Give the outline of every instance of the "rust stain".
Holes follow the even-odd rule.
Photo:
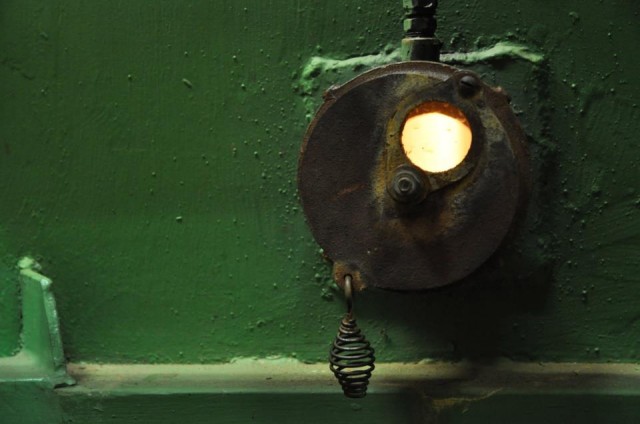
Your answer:
[[[334,279],[339,287],[344,290],[344,281],[347,275],[350,275],[352,278],[352,284],[353,288],[357,291],[361,291],[365,289],[366,285],[363,280],[361,272],[353,267],[353,266],[346,263],[339,261],[335,261],[333,268],[333,275]]]
[[[359,183],[352,185],[343,189],[338,192],[334,199],[338,199],[352,193],[365,188],[365,185],[362,183]]]

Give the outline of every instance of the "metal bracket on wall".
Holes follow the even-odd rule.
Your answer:
[[[67,372],[60,331],[55,299],[51,289],[52,285],[52,280],[38,273],[39,266],[36,261],[31,258],[25,257],[19,261],[22,304],[22,319],[21,350],[14,356],[0,359],[0,381],[47,381],[55,387],[60,387],[74,385],[75,381]]]

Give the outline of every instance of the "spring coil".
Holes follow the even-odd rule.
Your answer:
[[[343,318],[336,338],[330,351],[330,368],[342,387],[345,396],[352,398],[363,398],[366,394],[369,380],[375,367],[374,363],[375,359],[374,350],[358,328],[353,310],[353,300],[352,279],[351,275],[345,275],[344,288],[347,305],[347,313]]]
[[[374,350],[361,332],[357,325],[356,320],[347,314],[342,320],[337,337],[334,342],[330,352],[330,368],[342,387],[345,396],[352,398],[361,398],[365,396],[371,375],[375,367],[374,362],[375,361]]]

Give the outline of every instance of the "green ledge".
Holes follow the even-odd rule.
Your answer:
[[[326,364],[304,364],[296,361],[279,359],[266,360],[244,359],[227,364],[213,365],[125,365],[70,364],[69,371],[78,382],[77,386],[56,390],[61,410],[76,423],[191,423],[200,422],[223,423],[393,423],[604,423],[640,423],[640,366],[628,364],[586,364],[497,362],[488,364],[460,363],[435,363],[413,364],[381,363],[376,368],[367,398],[355,400],[344,398]]]
[[[434,362],[377,364],[367,398],[355,400],[344,398],[327,364],[307,364],[293,359],[273,358],[263,359],[241,358],[225,364],[123,364],[65,363],[51,280],[38,273],[36,263],[27,259],[20,262],[23,311],[22,348],[17,356],[0,359],[0,424],[43,424],[214,423],[378,423],[575,423],[640,423],[640,364],[524,363],[507,361],[446,363]]]

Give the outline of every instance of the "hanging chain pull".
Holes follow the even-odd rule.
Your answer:
[[[357,325],[353,309],[354,299],[351,275],[346,275],[344,283],[344,288],[347,305],[347,312],[342,319],[338,333],[330,351],[330,368],[338,380],[346,397],[353,398],[361,398],[365,396],[374,366],[375,357],[374,350],[361,332]]]

